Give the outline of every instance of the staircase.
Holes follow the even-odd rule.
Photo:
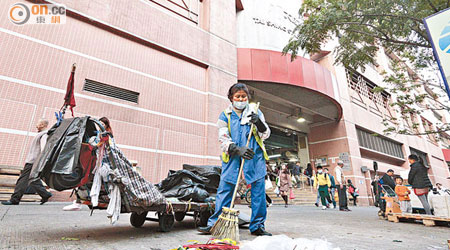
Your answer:
[[[16,182],[20,175],[20,173],[23,168],[23,167],[12,166],[8,166],[0,165],[0,201],[5,201],[9,200],[14,191],[15,186]],[[22,197],[21,202],[33,202],[40,201],[41,199],[40,195],[34,194],[26,194]]]
[[[316,202],[317,192],[311,190],[310,186],[305,185],[305,187],[303,188],[293,188],[295,199],[291,200],[289,200],[289,205],[312,205]],[[277,196],[274,192],[274,188],[270,190],[266,190],[266,192],[272,200],[273,204],[276,205],[284,205],[284,201],[281,196],[277,197]],[[273,181],[273,185],[275,188],[275,184]]]

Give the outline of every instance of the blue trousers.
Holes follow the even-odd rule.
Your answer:
[[[265,180],[266,179],[262,178],[252,183],[251,184],[251,207],[252,211],[250,224],[249,228],[251,232],[255,231],[260,228],[264,228],[264,224],[266,219],[267,213],[266,201],[265,192]],[[213,215],[209,218],[208,222],[208,226],[213,226],[222,212],[222,207],[228,207],[231,205],[231,201],[233,194],[235,185],[226,182],[221,179],[218,189],[216,198],[215,211]]]

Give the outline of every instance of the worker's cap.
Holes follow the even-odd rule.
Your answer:
[[[392,169],[388,169],[387,172],[391,172],[394,173],[394,170]]]
[[[337,163],[339,165],[343,165],[344,164],[342,160],[338,160]]]

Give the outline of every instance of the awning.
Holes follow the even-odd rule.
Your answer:
[[[337,86],[333,79],[331,72],[319,64],[306,58],[298,57],[293,61],[290,60],[290,56],[283,56],[280,52],[256,49],[238,48],[238,80],[247,84],[253,92],[257,100],[261,101],[262,109],[284,113],[288,118],[292,111],[293,106],[299,108],[308,118],[308,123],[311,124],[333,121],[339,121],[342,117],[342,108],[335,96],[338,93],[334,86]]]

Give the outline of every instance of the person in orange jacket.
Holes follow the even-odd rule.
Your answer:
[[[395,181],[396,183],[395,192],[397,195],[399,199],[400,203],[400,208],[403,213],[412,213],[412,210],[411,201],[409,197],[410,191],[407,187],[403,185],[403,178],[401,177],[396,177]]]

